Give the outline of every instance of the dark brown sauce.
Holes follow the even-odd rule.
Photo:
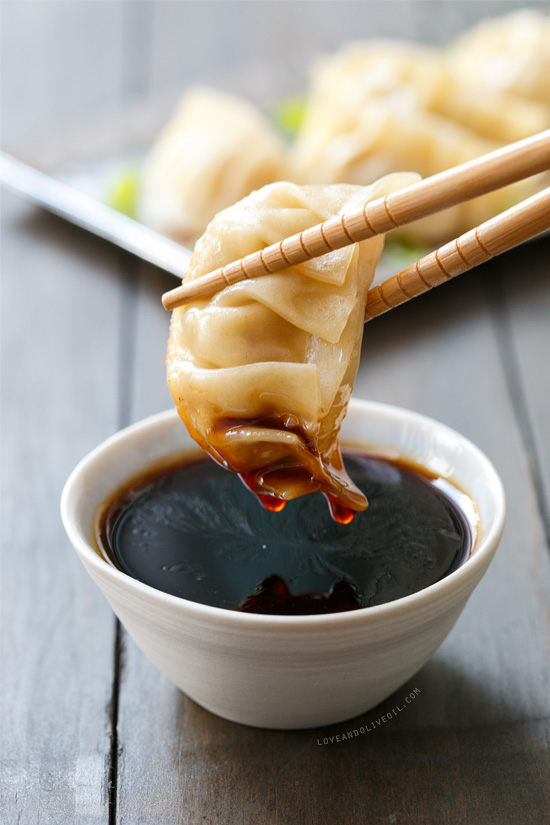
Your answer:
[[[350,476],[369,498],[370,507],[345,525],[343,512],[336,523],[331,517],[321,494],[308,495],[287,503],[283,512],[268,512],[235,476],[206,457],[187,457],[152,467],[117,491],[98,513],[96,533],[100,553],[123,572],[157,589],[207,605],[250,612],[296,615],[345,611],[384,603],[416,592],[447,576],[468,558],[472,544],[472,527],[456,501],[462,494],[452,486],[409,464],[369,456],[356,450],[343,453]]]
[[[307,593],[292,594],[281,576],[273,575],[264,580],[256,589],[254,593],[246,597],[237,609],[244,612],[284,615],[306,615],[349,611],[362,607],[361,600],[356,588],[351,582],[344,580],[335,583],[328,593]]]

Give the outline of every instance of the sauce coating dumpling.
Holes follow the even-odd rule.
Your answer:
[[[158,137],[144,164],[139,216],[149,226],[182,242],[194,240],[201,234],[215,214],[261,186],[287,177],[283,143],[263,115],[245,100],[206,88],[196,88],[185,95],[169,122]]]
[[[272,509],[279,509],[277,499],[288,500],[319,489],[351,510],[366,509],[366,499],[350,480],[343,467],[338,441],[339,428],[346,412],[359,360],[367,291],[383,246],[383,237],[376,237],[279,272],[235,284],[208,298],[201,299],[173,311],[167,360],[169,387],[179,412],[194,439],[220,463],[241,475],[246,484]],[[415,182],[418,175],[395,174],[367,188],[344,185],[322,187],[277,183],[265,187],[217,215],[198,242],[185,282],[314,225],[334,215],[360,208],[365,202]]]

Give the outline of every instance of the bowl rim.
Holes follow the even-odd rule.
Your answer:
[[[459,568],[442,579],[417,592],[386,603],[344,612],[295,616],[249,613],[204,604],[164,592],[136,579],[105,561],[82,535],[70,516],[71,500],[83,472],[104,452],[140,432],[153,430],[174,419],[180,420],[175,408],[157,413],[140,420],[118,431],[103,441],[83,457],[70,474],[63,488],[60,505],[62,522],[69,539],[84,564],[95,570],[99,576],[110,578],[114,585],[130,590],[137,596],[188,616],[193,613],[197,619],[223,620],[226,627],[276,629],[287,628],[325,628],[329,625],[348,626],[361,625],[412,609],[431,599],[438,600],[471,578],[475,579],[481,567],[480,578],[495,552],[503,530],[506,514],[505,492],[502,482],[491,461],[472,441],[447,425],[415,411],[389,404],[352,398],[349,407],[349,412],[357,414],[372,413],[407,422],[415,428],[430,426],[460,441],[479,463],[489,481],[495,507],[495,515],[487,532],[475,547],[475,551]]]

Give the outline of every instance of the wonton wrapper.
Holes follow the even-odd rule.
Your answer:
[[[149,226],[182,242],[193,240],[201,234],[215,214],[260,187],[288,176],[283,144],[267,120],[248,102],[237,97],[205,88],[198,88],[186,94],[170,121],[158,137],[144,165],[140,203],[140,218]]]
[[[169,387],[179,412],[194,439],[223,465],[247,477],[249,485],[257,494],[273,495],[286,500],[317,490],[327,492],[351,509],[365,509],[366,499],[344,472],[338,442],[338,432],[346,412],[359,359],[367,291],[383,246],[383,237],[379,236],[280,272],[235,284],[173,312],[167,360]],[[415,182],[418,175],[395,174],[366,189],[347,185],[301,187],[291,183],[277,183],[263,188],[216,216],[197,244],[185,282],[314,225],[338,213],[360,208],[365,202]]]

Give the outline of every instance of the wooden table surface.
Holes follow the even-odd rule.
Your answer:
[[[186,698],[149,664],[120,626],[74,554],[59,519],[59,497],[69,471],[86,452],[122,426],[170,405],[163,364],[169,317],[158,300],[172,278],[7,193],[2,197],[2,408],[3,590],[2,609],[3,815],[4,823],[154,824],[353,825],[360,823],[536,825],[550,816],[549,630],[550,446],[550,274],[548,238],[531,243],[367,325],[356,395],[412,408],[439,419],[469,436],[494,462],[507,490],[509,516],[497,556],[454,630],[428,665],[383,705],[356,721],[364,726],[418,687],[416,698],[396,719],[353,740],[319,747],[318,742],[341,728],[288,732],[252,729],[218,719]],[[176,91],[198,80],[254,96],[267,87],[266,99],[301,90],[310,56],[352,37],[383,34],[440,42],[483,14],[513,8],[521,3],[99,2],[21,2],[2,3],[3,146],[11,150],[50,141],[62,150],[73,126],[103,121],[130,102]]]

